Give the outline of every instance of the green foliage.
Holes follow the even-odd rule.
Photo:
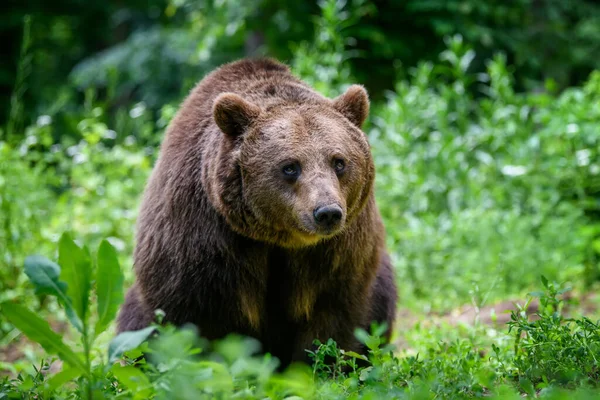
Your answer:
[[[131,1],[107,4],[96,0],[74,5],[60,0],[51,12],[42,12],[41,3],[11,8],[0,27],[6,35],[7,61],[0,68],[0,86],[7,95],[0,98],[0,110],[13,110],[0,117],[0,123],[9,122],[8,135],[19,138],[21,129],[43,112],[55,117],[80,108],[81,94],[90,87],[100,91],[114,118],[123,104],[143,102],[155,113],[165,104],[177,101],[198,78],[222,63],[242,56],[265,55],[298,62],[297,53],[307,49],[316,32],[326,41],[331,28],[343,51],[319,53],[325,59],[345,61],[343,68],[365,83],[375,98],[380,99],[385,91],[391,89],[398,76],[404,77],[420,61],[435,61],[444,47],[442,38],[459,34],[476,48],[471,70],[483,73],[486,60],[498,51],[505,52],[514,68],[518,88],[539,89],[546,84],[559,89],[581,83],[593,69],[600,68],[597,56],[600,36],[600,7],[593,0],[491,1],[483,3],[477,0],[394,0],[386,2],[367,0],[342,0],[311,2],[264,0],[250,2],[237,0],[175,0]],[[328,21],[338,21],[324,27],[314,23],[320,14]],[[320,77],[328,71],[316,68],[315,75]],[[71,82],[68,88],[63,83],[68,75]],[[10,92],[19,102],[10,102]],[[23,41],[23,31],[29,33]]]
[[[108,349],[108,355],[109,363],[113,363],[121,357],[124,352],[137,348],[139,346],[151,335],[155,328],[151,326],[138,331],[123,332],[116,336],[111,342]]]
[[[73,306],[72,297],[67,294],[67,283],[59,280],[60,268],[57,264],[41,256],[28,256],[25,261],[25,272],[34,285],[36,294],[43,294],[55,296],[65,309],[67,316],[73,325],[81,332],[83,328],[82,322],[80,318],[77,314]],[[69,240],[67,235],[64,240]]]
[[[521,379],[529,385],[533,385],[537,388],[544,388],[556,383],[570,387],[575,387],[583,383],[594,385],[600,380],[600,363],[598,357],[600,353],[600,321],[594,322],[588,318],[584,317],[577,319],[564,317],[560,311],[562,300],[557,297],[568,290],[560,289],[554,284],[543,278],[543,282],[546,292],[531,294],[540,297],[540,309],[537,315],[538,319],[531,321],[522,310],[513,311],[509,324],[509,332],[513,331],[515,339],[515,367],[524,375]]]
[[[319,92],[327,96],[332,97],[340,94],[341,85],[348,84],[351,74],[348,62],[352,54],[345,50],[346,45],[344,36],[340,32],[356,24],[362,13],[360,8],[345,11],[346,1],[319,1],[322,16],[316,20],[316,32],[313,40],[304,42],[297,46],[294,50],[295,55],[292,69]],[[315,58],[318,53],[318,62]]]
[[[484,326],[475,326],[470,339],[448,336],[443,341],[437,335],[431,344],[422,340],[423,354],[401,356],[393,353],[393,346],[380,347],[385,326],[373,327],[371,334],[358,330],[356,336],[368,348],[369,358],[339,349],[332,339],[325,343],[315,342],[316,349],[310,352],[313,363],[312,375],[307,366],[294,365],[282,373],[274,372],[278,361],[267,355],[256,355],[261,345],[253,339],[232,336],[210,344],[199,338],[194,327],[151,326],[137,332],[124,332],[114,338],[108,348],[108,358],[94,356],[90,349],[98,332],[90,333],[91,325],[84,318],[81,337],[83,354],[76,353],[36,314],[13,302],[6,302],[1,305],[3,312],[15,326],[49,353],[58,355],[64,362],[62,371],[50,377],[39,372],[48,368],[44,363],[31,374],[0,382],[0,395],[67,397],[71,396],[89,398],[105,397],[186,399],[191,398],[243,398],[250,399],[273,398],[339,399],[408,398],[465,398],[484,397],[505,398],[522,393],[535,397],[557,399],[569,398],[574,394],[557,391],[561,387],[572,388],[581,399],[597,395],[599,365],[596,357],[600,348],[600,321],[594,323],[587,317],[565,319],[560,312],[564,290],[542,277],[545,292],[531,294],[541,299],[536,321],[530,321],[523,310],[530,304],[513,311],[508,330],[504,335],[495,335],[492,341],[481,341]],[[28,259],[29,276],[40,291],[53,292],[49,283],[57,281],[57,265],[37,257]],[[97,272],[109,269],[120,271],[114,251],[106,241],[99,249]],[[79,248],[71,262],[88,263],[89,256]],[[86,275],[88,287],[93,287],[93,276]],[[158,336],[146,343],[153,331],[158,331]],[[65,308],[72,307],[72,303],[62,303]],[[90,303],[83,315],[93,309]],[[68,295],[86,295],[79,291]],[[115,287],[115,291],[122,292],[122,287]]]
[[[16,296],[11,290],[23,284],[23,275],[20,276],[19,271],[24,256],[33,252],[40,240],[41,221],[48,217],[46,209],[47,199],[51,197],[51,193],[45,185],[45,175],[43,169],[38,166],[31,167],[16,149],[4,142],[0,142],[0,262],[2,266],[0,270],[0,301]]]
[[[59,263],[61,267],[61,278],[68,289],[69,304],[73,309],[76,319],[70,319],[76,329],[85,334],[84,327],[87,323],[89,297],[91,281],[91,261],[88,251],[77,246],[68,234],[63,234],[59,242]]]
[[[26,89],[25,83],[29,74],[31,73],[31,63],[32,59],[30,50],[31,44],[31,16],[27,15],[23,20],[23,35],[20,52],[18,60],[17,72],[10,101],[10,112],[8,116],[8,121],[6,125],[6,137],[1,139],[10,140],[15,134],[19,134],[23,127],[24,112],[22,98]]]
[[[546,290],[541,296],[541,308],[536,321],[530,322],[521,310],[514,311],[508,332],[494,332],[490,343],[484,326],[472,327],[468,339],[460,335],[456,338],[456,328],[416,331],[419,353],[415,355],[398,356],[374,346],[370,348],[371,366],[352,370],[346,375],[341,375],[339,369],[330,366],[324,367],[321,361],[327,356],[336,356],[336,365],[346,362],[342,358],[343,353],[331,341],[319,347],[316,353],[318,377],[327,380],[319,381],[318,393],[323,398],[438,398],[473,398],[477,397],[512,398],[519,391],[534,397],[547,398],[566,398],[573,395],[591,399],[598,393],[589,389],[598,385],[598,365],[595,357],[600,340],[597,324],[584,317],[565,320],[561,314],[549,310],[562,301],[555,285],[545,282]],[[579,390],[574,393],[557,390],[561,386]],[[366,336],[371,339],[377,336]]]
[[[18,329],[31,340],[38,343],[50,354],[55,354],[77,373],[67,369],[62,372],[70,380],[80,376],[83,380],[81,390],[85,397],[91,399],[97,389],[97,374],[102,365],[92,368],[92,346],[101,331],[93,331],[90,319],[92,308],[89,301],[91,289],[95,282],[99,283],[98,288],[103,290],[105,285],[100,277],[94,277],[94,273],[99,274],[111,272],[110,278],[114,279],[111,293],[97,292],[98,310],[111,309],[95,316],[98,322],[95,326],[105,329],[107,324],[113,321],[117,308],[109,304],[123,298],[122,277],[114,248],[108,242],[103,241],[98,252],[97,264],[93,272],[88,249],[79,247],[66,232],[59,241],[58,258],[60,266],[40,256],[28,257],[26,261],[26,271],[38,294],[42,293],[57,296],[71,324],[78,332],[78,338],[83,350],[80,354],[66,345],[60,335],[54,332],[46,321],[23,306],[13,302],[5,302],[1,304],[3,315]],[[148,335],[147,333],[141,340],[133,343],[133,347],[138,346]],[[122,343],[118,348],[121,352],[128,347]],[[113,349],[111,355],[113,359],[117,350]]]
[[[369,132],[378,166],[377,197],[387,225],[390,241],[405,291],[435,302],[435,308],[465,303],[474,296],[480,301],[517,293],[535,281],[540,273],[561,281],[575,279],[579,276],[598,277],[597,256],[587,251],[598,238],[599,227],[597,219],[589,219],[597,214],[600,191],[600,141],[597,78],[594,74],[583,88],[572,88],[557,97],[549,95],[517,95],[513,89],[511,76],[503,57],[497,57],[489,63],[486,74],[471,75],[466,71],[473,57],[472,50],[458,37],[451,39],[439,65],[425,63],[416,68],[411,79],[400,83],[385,105],[374,112],[373,129]],[[477,84],[484,97],[475,98],[468,87]]]
[[[55,140],[61,124],[47,115],[39,116],[37,123],[27,128],[25,140],[14,146],[0,141],[0,254],[0,301],[14,299],[29,290],[22,265],[26,255],[34,253],[53,258],[58,238],[56,233],[66,229],[76,231],[85,242],[95,246],[104,238],[120,250],[121,262],[128,262],[132,253],[133,228],[140,194],[149,174],[156,148],[142,147],[130,133],[134,132],[145,137],[147,143],[157,143],[155,122],[148,121],[148,112],[140,105],[134,105],[126,123],[120,124],[121,130],[118,134],[106,125],[102,108],[94,106],[91,98],[87,112],[70,116],[79,138],[62,137]],[[75,285],[85,280],[85,265],[74,265],[65,281]],[[40,302],[40,308],[54,307],[46,300],[46,293],[41,292],[39,297],[25,296],[29,304]],[[166,108],[158,123],[166,125],[173,114]],[[0,317],[0,333],[11,329]],[[76,299],[76,308],[81,310],[86,300],[82,297],[81,304]],[[66,249],[67,264],[71,251]],[[147,124],[153,129],[148,133]],[[88,289],[80,287],[83,293]]]
[[[123,294],[121,289],[123,286],[123,275],[120,269],[116,251],[107,241],[102,241],[99,248],[97,258],[96,284],[97,286],[97,308],[98,320],[95,327],[96,334],[100,334],[105,330],[115,317],[118,308],[121,304],[123,300]]]

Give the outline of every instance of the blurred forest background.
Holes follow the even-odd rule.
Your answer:
[[[325,95],[335,96],[351,83],[364,83],[374,102],[367,130],[378,169],[377,193],[401,287],[403,305],[423,311],[444,311],[465,303],[483,304],[521,294],[537,284],[541,274],[586,290],[600,281],[600,7],[592,0],[521,0],[509,1],[449,0],[394,0],[260,1],[116,0],[9,1],[0,21],[3,42],[0,80],[0,300],[23,298],[44,311],[55,307],[42,296],[33,296],[22,271],[23,257],[36,252],[52,258],[58,237],[66,229],[93,248],[105,236],[115,245],[129,274],[137,205],[167,125],[181,100],[198,80],[220,64],[246,56],[269,55],[281,60]],[[1,320],[0,333],[12,333],[11,324]]]
[[[313,41],[316,29],[315,18],[321,14],[319,2],[217,0],[157,0],[137,1],[62,0],[54,2],[9,0],[0,22],[4,53],[0,67],[0,123],[6,123],[9,119],[11,93],[17,94],[22,108],[13,111],[9,135],[22,136],[22,128],[43,113],[63,119],[60,115],[78,106],[86,89],[94,88],[110,114],[137,101],[143,101],[148,109],[155,112],[166,103],[178,100],[208,71],[223,63],[240,57],[266,54],[290,62],[302,44]],[[469,66],[469,72],[485,72],[485,61],[500,51],[505,54],[515,78],[515,89],[532,91],[557,90],[582,83],[593,69],[600,67],[600,5],[591,0],[517,0],[513,1],[439,0],[402,0],[382,1],[351,0],[337,2],[331,12],[339,11],[339,25],[333,27],[343,40],[344,61],[350,68],[354,79],[365,84],[375,99],[381,99],[385,90],[393,89],[395,82],[406,77],[412,67],[423,61],[436,61],[445,47],[443,37],[460,34],[476,53]]]

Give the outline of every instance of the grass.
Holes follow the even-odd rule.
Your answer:
[[[6,301],[0,304],[3,315],[30,340],[39,344],[47,354],[59,358],[48,358],[0,382],[0,398],[162,398],[177,399],[200,398],[243,398],[247,399],[280,398],[330,399],[413,398],[509,398],[523,395],[546,398],[592,397],[599,395],[600,321],[583,316],[565,317],[566,310],[575,316],[575,309],[566,295],[570,290],[541,277],[542,291],[531,293],[523,305],[515,304],[507,324],[487,324],[477,317],[473,324],[430,318],[396,330],[395,343],[385,344],[381,336],[386,327],[374,326],[370,332],[356,330],[356,337],[369,348],[368,357],[340,349],[331,338],[325,343],[315,342],[317,349],[309,354],[313,365],[294,364],[283,372],[277,372],[277,360],[260,352],[260,344],[253,339],[234,336],[210,343],[202,339],[193,326],[178,329],[160,325],[161,313],[157,313],[157,324],[140,331],[120,333],[107,344],[102,337],[112,322],[123,296],[122,274],[115,248],[104,240],[94,254],[64,233],[59,241],[57,263],[38,255],[25,259],[25,271],[37,293],[55,297],[71,327],[67,334],[60,335],[40,316],[15,301]],[[402,316],[397,323],[401,326],[411,319]]]
[[[277,360],[259,352],[260,346],[254,339],[233,336],[210,344],[199,337],[193,326],[181,329],[157,325],[141,331],[124,333],[114,338],[109,345],[98,344],[91,349],[103,326],[114,317],[115,309],[94,316],[92,309],[105,310],[100,304],[108,304],[122,296],[122,288],[117,286],[107,295],[102,294],[101,277],[109,270],[119,275],[115,251],[106,241],[101,244],[96,263],[91,263],[85,251],[63,235],[59,258],[66,251],[80,255],[72,260],[84,268],[87,263],[91,275],[80,274],[81,281],[88,279],[98,304],[89,304],[87,309],[76,313],[71,302],[60,302],[72,326],[71,337],[79,339],[80,346],[67,346],[62,338],[52,333],[43,319],[14,302],[4,302],[1,309],[15,325],[32,340],[38,342],[50,354],[56,354],[62,362],[62,372],[50,374],[52,359],[47,359],[12,378],[6,377],[0,384],[0,395],[9,398],[43,397],[124,398],[241,398],[250,399],[273,398],[339,399],[412,398],[516,398],[522,395],[545,398],[593,398],[599,394],[600,322],[586,317],[568,318],[564,315],[566,290],[542,277],[543,290],[531,294],[526,303],[513,309],[508,324],[493,326],[482,323],[460,324],[430,320],[402,330],[394,345],[385,345],[381,339],[382,327],[374,327],[371,332],[357,331],[356,335],[369,349],[368,366],[358,366],[357,360],[365,357],[338,348],[333,340],[317,344],[317,349],[311,353],[312,366],[294,365],[282,373],[276,372]],[[57,271],[58,265],[40,256],[27,260],[27,271],[38,292],[46,290],[59,297],[63,274]],[[526,312],[534,298],[538,309],[533,315]],[[160,335],[147,342],[150,334],[156,330]],[[91,318],[78,318],[89,313]],[[94,272],[98,278],[94,286]]]

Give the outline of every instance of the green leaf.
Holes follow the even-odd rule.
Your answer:
[[[59,281],[60,268],[57,264],[46,258],[38,255],[34,255],[26,258],[24,264],[24,269],[26,274],[34,286],[36,294],[46,294],[53,295],[61,299],[66,299],[66,283]]]
[[[81,375],[81,373],[79,370],[65,366],[64,366],[62,370],[48,379],[47,383],[50,390],[55,390],[61,387],[66,383],[75,379]]]
[[[24,269],[26,274],[34,286],[36,294],[46,294],[56,296],[65,309],[67,316],[74,327],[81,332],[82,329],[82,322],[76,314],[70,299],[67,294],[67,285],[63,282],[59,280],[60,272],[60,267],[55,263],[42,256],[34,255],[25,258]]]
[[[370,374],[373,369],[373,368],[371,365],[370,367],[364,368],[360,373],[359,377],[360,381],[364,382],[365,381],[368,379]]]
[[[388,328],[388,327],[387,323],[384,322],[380,324],[376,324],[372,325],[372,329],[373,335],[374,336],[380,337],[384,335],[384,334]]]
[[[123,332],[118,335],[110,342],[108,355],[109,359],[109,364],[112,363],[121,357],[124,352],[135,349],[140,345],[152,334],[155,328],[151,326],[137,331],[131,331]]]
[[[537,298],[544,296],[545,293],[541,291],[536,291],[528,293],[528,296],[535,297],[539,297]]]
[[[533,384],[529,379],[525,378],[520,378],[519,380],[519,384],[522,390],[530,396],[530,397],[535,398],[536,396],[535,389]]]
[[[557,291],[557,295],[561,295],[566,293],[572,290],[572,288],[570,287],[566,287]]]
[[[357,328],[354,333],[355,337],[363,344],[367,342],[369,338],[369,334],[363,329],[361,328]]]
[[[357,359],[368,361],[368,357],[362,354],[357,353],[353,351],[346,351],[343,353],[347,356]]]
[[[111,369],[111,371],[118,381],[126,386],[134,395],[133,399],[146,399],[151,397],[152,393],[152,386],[147,376],[138,368],[134,366],[122,366],[119,364],[114,364]]]
[[[97,287],[97,305],[98,319],[95,329],[95,334],[97,335],[104,331],[108,325],[112,322],[123,299],[123,275],[119,265],[116,251],[110,243],[103,239],[100,245],[97,257],[96,283]]]
[[[14,303],[6,302],[1,304],[3,313],[11,323],[31,340],[40,344],[48,353],[57,355],[65,362],[87,376],[88,372],[82,360],[67,346],[64,343],[59,335],[52,331],[48,323],[26,308]]]
[[[61,277],[67,285],[67,294],[70,299],[76,313],[85,325],[87,315],[91,282],[91,266],[89,253],[75,244],[68,233],[64,233],[59,240],[59,264],[61,268]]]

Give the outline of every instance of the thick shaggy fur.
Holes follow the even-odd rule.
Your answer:
[[[373,320],[393,325],[397,295],[391,266],[384,244],[384,229],[373,195],[374,168],[369,146],[360,126],[368,115],[369,103],[363,87],[355,85],[337,99],[327,99],[290,74],[287,66],[271,60],[244,60],[223,66],[206,77],[192,91],[168,129],[158,160],[145,192],[139,218],[135,262],[136,282],[129,291],[119,317],[118,331],[141,329],[151,323],[154,309],[165,310],[167,321],[177,324],[192,323],[198,326],[202,335],[210,339],[222,337],[233,332],[255,337],[261,341],[264,349],[278,357],[284,366],[294,360],[306,360],[306,351],[314,339],[334,338],[343,349],[364,351],[353,336],[355,327],[368,327]],[[339,227],[326,233],[314,225],[313,210],[326,204],[336,204],[343,212]],[[281,175],[282,165],[291,161],[303,166],[300,177],[291,182]],[[345,170],[340,174],[332,167],[331,159],[345,160]]]

